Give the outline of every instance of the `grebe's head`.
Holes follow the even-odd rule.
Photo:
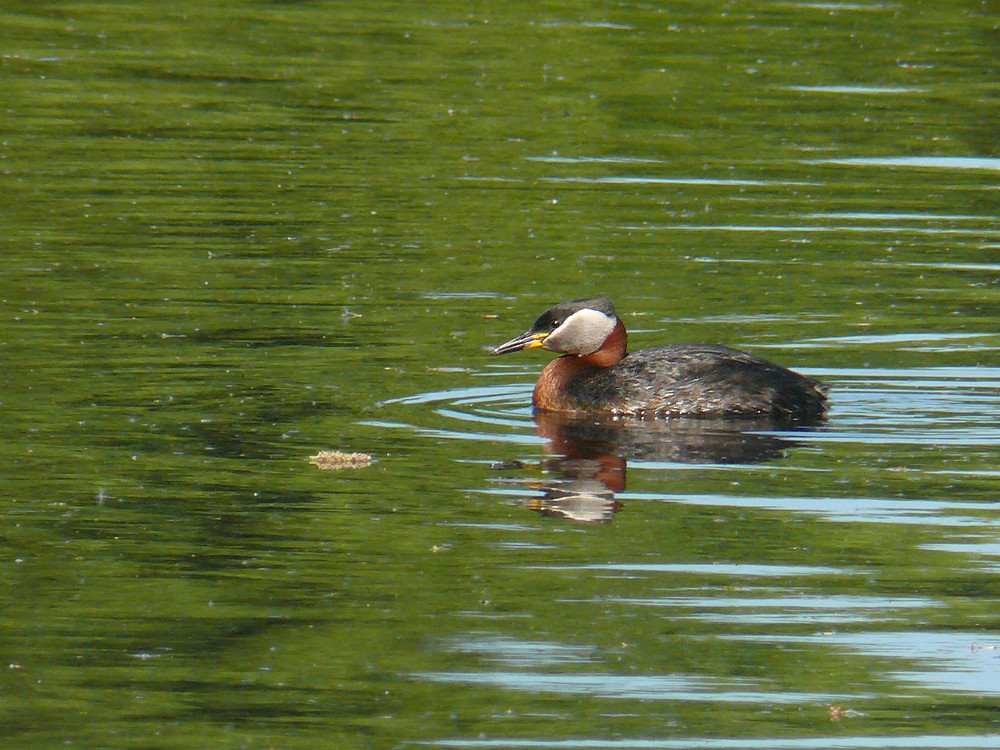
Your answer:
[[[491,353],[497,355],[526,349],[543,348],[553,352],[583,356],[592,354],[600,349],[615,329],[618,322],[613,303],[604,297],[563,302],[545,311],[525,333],[495,348]]]

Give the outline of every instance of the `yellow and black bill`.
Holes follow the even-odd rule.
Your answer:
[[[549,334],[532,330],[530,330],[499,346],[492,350],[492,355],[499,355],[522,350],[542,347]]]

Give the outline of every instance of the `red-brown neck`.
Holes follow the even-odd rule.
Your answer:
[[[626,355],[627,347],[627,332],[622,322],[618,320],[614,329],[599,349],[591,354],[579,357],[585,364],[596,367],[609,367],[617,363]]]

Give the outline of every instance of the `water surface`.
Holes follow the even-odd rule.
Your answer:
[[[572,4],[327,3],[214,5],[20,2],[3,11],[2,274],[3,532],[3,734],[18,747],[209,747],[980,748],[997,746],[998,604],[998,256],[996,13],[989,3]],[[750,349],[831,384],[831,418],[820,426],[597,425],[533,419],[528,405],[543,353],[492,359],[487,354],[556,300],[601,294],[614,298],[636,346],[706,340]],[[321,472],[306,459],[321,449],[368,452],[376,463],[359,471]]]

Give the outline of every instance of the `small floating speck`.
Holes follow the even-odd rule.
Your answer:
[[[321,451],[315,455],[309,457],[309,461],[321,470],[361,469],[372,464],[374,460],[370,455],[362,453],[346,453],[338,451]]]
[[[830,721],[837,722],[845,718],[856,718],[865,716],[866,713],[851,709],[844,709],[837,705],[833,705],[828,708]]]

